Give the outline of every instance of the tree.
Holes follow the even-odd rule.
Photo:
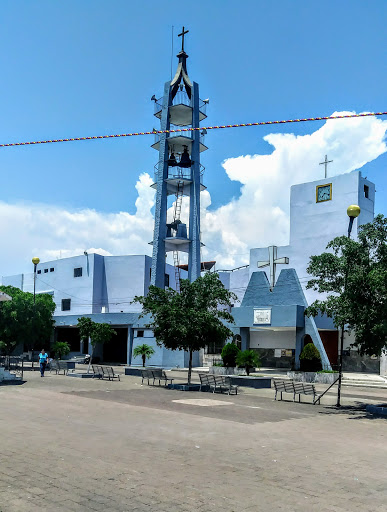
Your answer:
[[[0,332],[1,348],[8,356],[18,344],[24,343],[27,347],[27,349],[33,351],[38,342],[42,345],[48,345],[53,331],[54,323],[52,316],[55,310],[55,304],[51,295],[47,294],[37,294],[34,306],[33,294],[11,286],[1,286],[0,290],[6,293],[12,297],[11,301],[0,302]]]
[[[236,359],[238,355],[240,352],[240,350],[234,342],[230,342],[225,345],[222,350],[221,355],[223,362],[224,366],[227,367],[236,367]]]
[[[90,357],[90,361],[88,367],[87,373],[89,373],[91,364],[92,363],[94,351],[97,344],[103,344],[110,341],[113,335],[117,334],[115,330],[111,328],[110,324],[102,323],[98,323],[93,321],[87,317],[79,317],[77,326],[79,330],[80,337],[83,342],[88,342],[89,338],[92,346],[92,352]]]
[[[69,354],[70,350],[71,350],[70,345],[66,342],[57,341],[51,346],[52,350],[57,358],[60,359],[65,355]]]
[[[309,316],[316,316],[319,312],[333,318],[336,328],[346,324],[349,330],[354,330],[355,340],[353,346],[357,347],[361,354],[374,355],[379,355],[387,343],[387,219],[382,215],[378,215],[373,222],[361,226],[357,242],[344,236],[333,239],[326,247],[332,251],[311,257],[307,272],[315,277],[308,282],[307,287],[328,295],[325,300],[316,300],[307,308],[305,313]]]
[[[133,352],[133,356],[136,357],[141,356],[142,358],[143,363],[143,367],[145,367],[146,358],[150,358],[155,352],[155,350],[150,346],[146,344],[144,344],[136,347]]]
[[[146,327],[153,330],[157,344],[172,350],[185,350],[189,352],[188,384],[191,380],[193,352],[202,349],[210,342],[222,343],[232,335],[232,331],[226,326],[224,322],[234,322],[233,318],[229,311],[230,306],[236,299],[235,294],[226,290],[216,273],[207,273],[203,276],[198,278],[192,283],[188,280],[181,280],[180,287],[180,293],[170,288],[162,289],[151,285],[147,296],[136,296],[133,302],[141,304],[143,308],[142,316],[151,315],[152,320]]]
[[[238,367],[244,367],[248,376],[251,368],[260,367],[261,363],[260,359],[258,355],[254,350],[248,349],[249,350],[240,351],[236,358],[236,363]]]
[[[321,360],[321,356],[318,350],[313,343],[307,343],[303,349],[300,355],[300,371],[311,372],[320,371],[322,368]]]

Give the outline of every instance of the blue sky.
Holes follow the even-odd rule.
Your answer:
[[[351,0],[317,2],[295,1],[197,1],[193,3],[82,0],[68,2],[3,0],[0,36],[2,118],[0,142],[11,142],[150,130],[158,125],[153,113],[152,95],[161,96],[163,85],[171,76],[171,29],[174,25],[173,70],[179,43],[177,36],[183,24],[190,30],[186,40],[189,76],[200,84],[201,98],[210,98],[207,125],[330,115],[336,111],[387,111],[385,87],[387,79],[385,21],[387,17],[387,2],[375,0],[371,2]],[[55,206],[72,211],[85,208],[108,214],[123,211],[135,215],[138,191],[135,187],[142,172],[152,175],[158,154],[150,147],[152,136],[112,140],[66,143],[29,147],[0,148],[0,164],[3,174],[0,200],[8,204],[34,204]],[[226,204],[240,193],[241,183],[229,179],[222,164],[224,160],[245,155],[270,154],[274,148],[262,137],[275,133],[293,133],[301,136],[313,133],[325,123],[304,123],[296,125],[234,129],[211,132],[206,140],[209,149],[201,159],[206,168],[205,182],[211,194],[211,210]],[[378,185],[376,210],[387,214],[386,152],[366,165],[364,173]],[[315,156],[315,169],[308,170],[317,180],[322,174],[323,150]],[[29,262],[31,250],[50,249],[27,242],[17,249],[24,251]],[[12,266],[2,261],[2,275],[8,274]],[[342,172],[333,162],[331,172]]]

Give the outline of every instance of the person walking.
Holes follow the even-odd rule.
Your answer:
[[[41,377],[44,377],[44,374],[48,359],[48,354],[44,352],[46,351],[43,348],[39,354],[39,358],[40,368]]]

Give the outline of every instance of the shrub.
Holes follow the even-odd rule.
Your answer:
[[[313,372],[322,370],[321,358],[320,354],[318,350],[313,343],[308,343],[304,348],[301,353],[300,358],[300,371],[306,371]]]
[[[53,351],[56,358],[61,359],[64,355],[68,355],[71,349],[70,350],[70,346],[67,342],[61,341],[56,341],[52,346],[52,351]]]
[[[240,351],[236,358],[236,363],[238,367],[245,367],[247,375],[249,375],[250,369],[251,368],[259,367],[261,366],[261,362],[259,357],[257,353],[253,350]]]
[[[236,358],[239,353],[240,353],[240,349],[232,342],[227,344],[223,347],[221,355],[223,362],[224,366],[229,367],[235,367],[236,365]]]

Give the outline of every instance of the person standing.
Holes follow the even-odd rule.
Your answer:
[[[39,358],[40,368],[41,377],[44,377],[44,373],[46,368],[48,358],[48,354],[47,353],[46,354],[44,349],[43,348],[39,354]]]

